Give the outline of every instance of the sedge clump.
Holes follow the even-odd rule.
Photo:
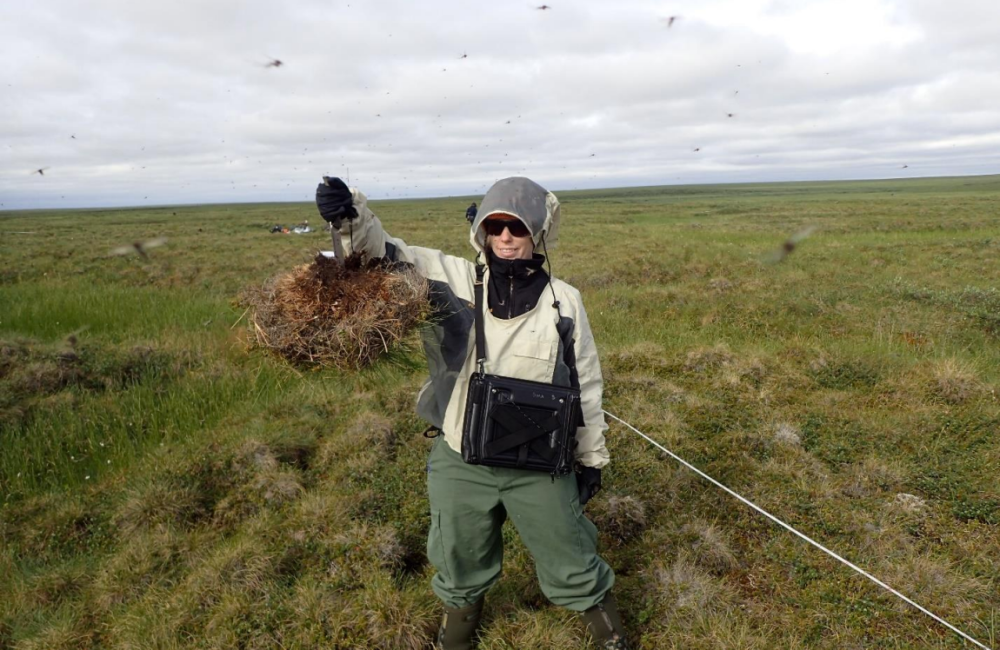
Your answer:
[[[402,343],[410,331],[425,319],[429,311],[427,299],[427,282],[411,267],[375,260],[363,264],[359,255],[353,255],[343,264],[319,254],[313,262],[267,280],[263,285],[245,290],[241,301],[251,311],[250,326],[254,343],[296,364],[335,367],[345,370],[355,370],[369,365]]]

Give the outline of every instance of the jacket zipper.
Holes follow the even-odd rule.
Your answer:
[[[512,310],[514,282],[514,278],[511,276],[509,285],[508,308],[508,312],[507,317],[508,319],[512,318]]]

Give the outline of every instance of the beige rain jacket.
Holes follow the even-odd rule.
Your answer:
[[[465,259],[447,255],[438,250],[409,245],[388,235],[367,205],[366,195],[352,187],[353,204],[359,216],[350,222],[344,221],[340,230],[346,253],[359,252],[366,258],[385,258],[411,264],[430,282],[430,299],[435,312],[434,324],[424,332],[424,345],[431,375],[417,397],[417,414],[442,430],[447,444],[456,451],[461,452],[461,437],[469,379],[476,370],[474,314],[475,264]],[[576,457],[583,466],[602,468],[610,461],[604,434],[607,428],[602,408],[602,376],[596,347],[578,289],[553,277],[551,281],[559,307],[553,308],[550,289],[546,289],[540,302],[523,315],[504,320],[484,310],[486,346],[486,373],[579,388],[585,426],[578,427]],[[559,221],[559,204],[556,197],[528,179],[516,178],[500,180],[486,195],[470,233],[470,241],[478,253],[484,253],[485,242],[479,226],[489,215],[501,212],[516,216],[528,225],[537,246],[544,234],[547,248],[553,246]],[[484,279],[488,286],[489,268]]]

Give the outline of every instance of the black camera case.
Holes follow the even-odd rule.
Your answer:
[[[579,389],[483,373],[485,350],[482,293],[484,266],[476,267],[475,302],[476,348],[479,371],[471,376],[466,402],[461,443],[463,461],[471,464],[542,471],[557,475],[569,474],[574,468],[576,440],[576,429],[583,424]]]
[[[542,471],[562,476],[573,471],[576,443],[575,434],[581,412],[579,390],[519,379],[477,373],[472,376],[467,397],[462,439],[462,456],[466,463]]]

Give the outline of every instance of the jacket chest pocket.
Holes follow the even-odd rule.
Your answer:
[[[510,347],[510,376],[540,382],[551,383],[553,379],[557,352],[556,341],[547,341],[522,338],[514,341]]]

